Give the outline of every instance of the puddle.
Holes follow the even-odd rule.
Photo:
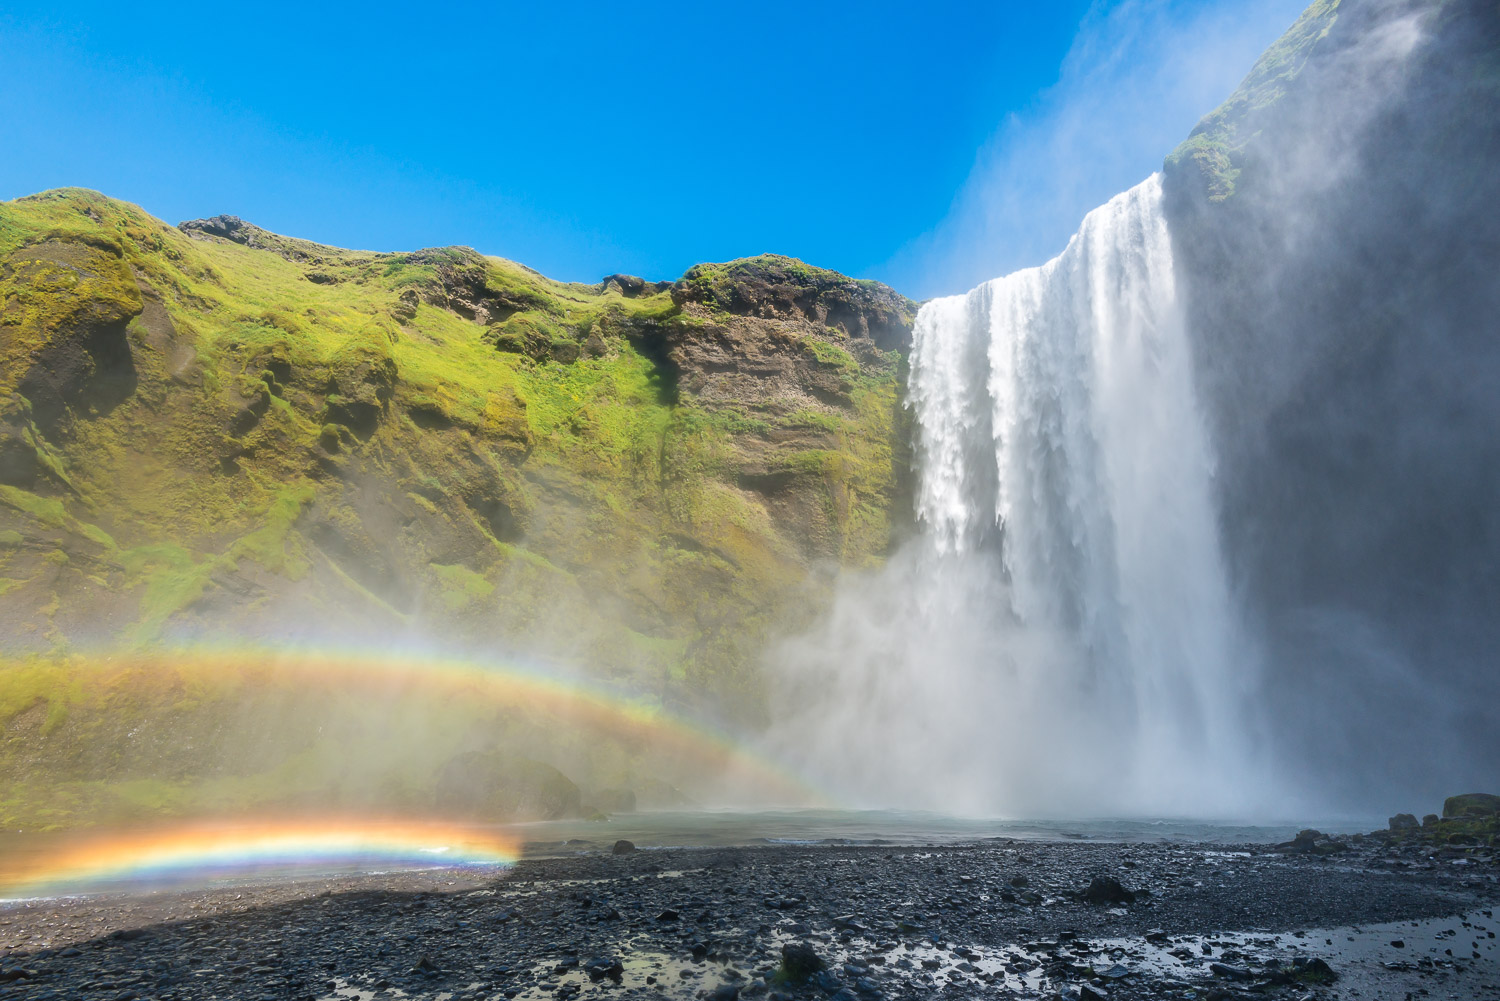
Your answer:
[[[1338,976],[1332,996],[1396,996],[1425,987],[1437,997],[1461,989],[1464,997],[1500,996],[1500,922],[1483,910],[1452,918],[1272,934],[1255,932],[1123,939],[1087,938],[1065,931],[1052,938],[988,948],[926,939],[911,925],[890,936],[850,919],[841,932],[810,932],[796,921],[783,921],[764,936],[743,928],[720,933],[724,946],[736,954],[733,962],[715,953],[715,943],[684,943],[683,950],[698,949],[693,958],[665,953],[642,936],[627,939],[602,955],[619,957],[620,968],[608,974],[586,969],[592,956],[557,955],[514,970],[499,968],[489,980],[407,992],[360,979],[339,980],[318,1001],[383,1001],[408,997],[442,1001],[458,996],[486,1001],[563,1001],[583,997],[604,997],[622,988],[653,996],[695,996],[729,983],[744,987],[772,975],[785,942],[810,942],[842,985],[888,992],[897,986],[938,991],[950,987],[1035,996],[1082,981],[1128,984],[1141,977],[1190,999],[1214,986],[1252,987],[1279,973],[1305,976],[1309,959],[1323,959]],[[753,956],[741,952],[748,941],[757,941]]]
[[[1297,973],[1296,959],[1322,959],[1337,975],[1340,992],[1378,985],[1383,995],[1399,996],[1392,983],[1463,977],[1468,987],[1492,992],[1473,996],[1500,996],[1500,922],[1493,920],[1493,910],[1482,910],[1454,917],[1280,933],[1239,933],[1202,936],[1162,936],[1143,943],[1141,939],[1095,940],[1094,946],[1129,971],[1167,980],[1233,982],[1241,972],[1250,975],[1246,982],[1262,982],[1277,971]]]

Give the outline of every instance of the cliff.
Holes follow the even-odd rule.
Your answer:
[[[763,712],[757,662],[766,636],[816,615],[836,569],[879,563],[903,521],[907,457],[897,388],[916,305],[884,287],[774,256],[695,267],[674,284],[615,274],[594,285],[554,282],[520,265],[454,246],[399,254],[349,251],[276,235],[229,215],[172,226],[93,191],[59,190],[0,204],[0,651],[54,657],[182,644],[380,648],[409,645],[498,661],[554,664],[696,714],[752,722]],[[61,693],[22,687],[0,699],[12,714],[66,702]],[[2,739],[45,771],[48,754],[8,729]],[[50,744],[68,745],[66,724]]]
[[[1500,18],[1493,3],[1464,0],[1319,0],[1257,64],[1243,84],[1166,162],[1166,186],[1180,278],[1189,305],[1200,394],[1214,431],[1222,528],[1234,580],[1245,598],[1250,628],[1263,639],[1265,730],[1290,766],[1337,774],[1351,804],[1402,794],[1433,797],[1457,785],[1482,786],[1500,763],[1492,736],[1500,687],[1492,668],[1500,595],[1500,341],[1494,334],[1500,299],[1495,269],[1500,257]]]

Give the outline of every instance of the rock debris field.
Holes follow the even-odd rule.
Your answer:
[[[1500,998],[1499,869],[1494,849],[1385,844],[1356,838],[1325,854],[1307,847],[994,841],[958,846],[824,845],[635,850],[627,843],[538,858],[492,873],[438,871],[184,892],[26,901],[0,905],[0,997],[43,999],[300,999],[314,1001],[674,998],[867,1001],[883,998],[1187,999]]]

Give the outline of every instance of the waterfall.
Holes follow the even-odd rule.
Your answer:
[[[1198,812],[1247,803],[1247,692],[1255,664],[1241,634],[1219,544],[1212,490],[1213,453],[1195,395],[1189,341],[1177,292],[1159,174],[1090,213],[1061,255],[1049,262],[924,305],[915,324],[908,403],[916,415],[919,537],[892,561],[882,579],[844,589],[825,628],[787,648],[778,711],[783,742],[800,747],[807,765],[868,802],[987,812]]]

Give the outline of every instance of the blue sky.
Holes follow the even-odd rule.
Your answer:
[[[1258,53],[1294,19],[1302,3],[1279,0],[828,4],[772,1],[747,4],[118,5],[31,5],[0,14],[1,199],[74,184],[135,202],[170,222],[230,212],[276,231],[343,246],[387,250],[459,243],[521,261],[559,279],[592,281],[615,270],[671,278],[693,263],[772,251],[892,284],[917,298],[960,291],[980,280],[1055,255],[1086,210],[1148,175],[1199,116],[1228,94]]]

